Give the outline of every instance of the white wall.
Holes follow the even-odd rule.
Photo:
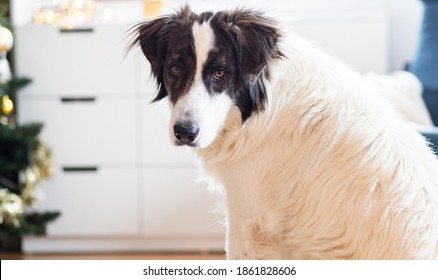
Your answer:
[[[189,3],[195,11],[214,10],[237,7],[235,6],[256,7],[265,10],[272,16],[297,19],[318,16],[332,16],[350,14],[357,14],[373,12],[382,12],[388,15],[390,23],[390,49],[388,70],[395,70],[403,68],[405,64],[413,60],[415,56],[422,13],[422,5],[420,0],[269,0],[222,0],[218,1],[196,0],[168,0],[168,11],[185,3]],[[116,1],[112,0],[110,1],[97,1],[112,8],[114,12],[114,21],[128,23],[138,21],[142,16],[142,0],[132,0]],[[34,3],[50,4],[52,0],[12,0],[12,15],[14,24],[18,25],[22,25],[31,21]]]
[[[221,0],[219,4],[215,1],[195,0],[186,1],[193,4],[195,10],[206,10],[211,9],[218,5],[225,8],[231,8],[237,5],[246,6],[252,2],[251,6],[260,7],[270,12],[270,14],[291,18],[302,18],[316,16],[332,16],[356,13],[357,14],[371,12],[381,12],[386,13],[390,21],[389,56],[389,61],[388,70],[395,70],[402,69],[405,64],[413,60],[415,56],[422,15],[422,4],[420,0],[269,0]]]

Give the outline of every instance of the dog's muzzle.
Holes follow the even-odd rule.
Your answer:
[[[193,147],[197,146],[196,145],[196,139],[199,133],[199,127],[195,124],[191,122],[180,122],[175,124],[173,128],[174,134],[177,140],[176,145],[187,145]]]

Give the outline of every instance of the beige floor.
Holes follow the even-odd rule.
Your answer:
[[[197,253],[124,253],[107,254],[109,253],[99,254],[31,254],[9,253],[1,253],[0,258],[3,260],[224,260],[226,255],[222,252],[202,253],[195,252]]]

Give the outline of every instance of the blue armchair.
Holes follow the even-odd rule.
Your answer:
[[[424,6],[424,12],[419,45],[416,59],[412,66],[412,72],[419,78],[422,83],[424,88],[423,97],[432,119],[435,125],[438,125],[438,0],[423,0]],[[434,150],[438,156],[438,128],[421,132],[435,145]]]
[[[436,155],[438,156],[438,128],[435,129],[426,131],[421,131],[422,134],[432,143],[432,147]]]

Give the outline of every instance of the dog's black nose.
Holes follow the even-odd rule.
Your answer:
[[[198,135],[199,131],[199,127],[196,125],[190,122],[181,122],[183,123],[178,123],[174,125],[173,130],[174,128],[174,134],[178,141],[179,141],[185,144],[192,144]]]

